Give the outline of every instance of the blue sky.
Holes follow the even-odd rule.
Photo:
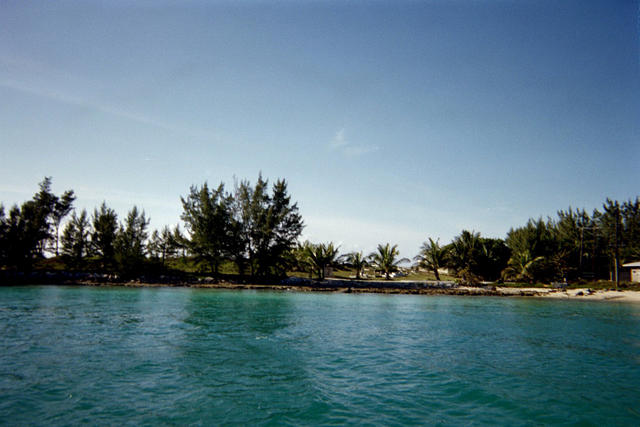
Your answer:
[[[0,0],[0,200],[7,206],[31,198],[43,176],[53,176],[53,191],[76,190],[78,207],[92,209],[104,200],[122,215],[135,204],[146,210],[154,228],[179,222],[181,198],[192,184],[233,182],[234,177],[255,180],[260,170],[267,179],[285,178],[306,222],[305,238],[341,243],[343,251],[373,249],[378,242],[398,243],[403,256],[413,256],[428,236],[448,242],[463,229],[479,230],[484,236],[504,237],[510,227],[524,224],[529,217],[549,216],[569,206],[593,210],[608,197],[624,200],[640,195],[640,74],[639,9],[637,1],[481,1],[254,1],[232,2],[178,1],[88,1],[26,2]]]

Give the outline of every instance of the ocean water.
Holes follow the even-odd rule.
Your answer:
[[[640,306],[631,304],[510,298],[342,294],[184,289],[81,288],[45,286],[0,288],[0,424],[11,425],[339,425],[640,425]]]

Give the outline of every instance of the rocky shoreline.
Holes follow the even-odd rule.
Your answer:
[[[482,286],[467,286],[447,281],[371,281],[336,279],[315,280],[295,277],[264,283],[248,283],[233,281],[217,281],[210,277],[200,278],[187,278],[171,276],[161,276],[153,278],[142,277],[136,280],[125,281],[114,275],[91,273],[49,272],[12,273],[3,272],[0,276],[0,284],[4,286],[36,285],[100,286],[143,287],[181,287],[215,289],[292,291],[307,292],[361,293],[431,295],[487,296],[508,297],[533,297],[563,299],[604,300],[614,300],[640,303],[640,291],[627,291],[580,289],[565,289],[534,287],[524,288],[497,286],[491,284]]]

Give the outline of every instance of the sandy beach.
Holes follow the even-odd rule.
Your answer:
[[[90,286],[157,287],[182,287],[216,289],[251,290],[266,290],[290,292],[366,293],[429,295],[491,296],[506,297],[523,297],[599,301],[614,301],[640,303],[640,290],[595,290],[587,288],[563,289],[540,287],[507,287],[488,284],[484,286],[472,286],[458,285],[453,282],[386,281],[356,281],[332,278],[321,281],[297,278],[294,277],[272,283],[241,283],[230,281],[201,280],[197,281],[165,280],[160,282],[132,280],[124,282],[108,280],[75,280],[59,275],[23,278],[5,278],[0,281],[0,285],[6,286],[25,285],[51,285]]]
[[[186,285],[190,287],[217,289],[253,290],[266,290],[304,292],[366,293],[437,295],[486,296],[548,298],[556,299],[602,301],[612,301],[640,303],[640,291],[622,290],[618,291],[612,290],[593,290],[586,288],[570,289],[564,290],[534,287],[525,288],[505,287],[483,287],[459,286],[448,288],[415,288],[397,287],[390,283],[386,286],[378,287],[366,287],[326,286],[326,282],[313,285],[302,285],[296,286],[277,284],[244,284],[220,282],[212,284],[196,284]],[[160,284],[129,282],[120,285],[135,287],[178,286],[182,285]],[[96,284],[84,283],[86,285],[94,285]]]
[[[640,291],[620,290],[622,291],[608,290],[595,290],[591,291],[588,289],[571,289],[564,291],[554,291],[546,289],[541,289],[537,289],[540,293],[539,297],[562,299],[579,299],[583,300],[616,301],[640,303]]]

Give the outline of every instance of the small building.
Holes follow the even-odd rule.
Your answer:
[[[640,261],[629,263],[621,265],[620,276],[620,280],[624,281],[633,282],[640,282]]]

